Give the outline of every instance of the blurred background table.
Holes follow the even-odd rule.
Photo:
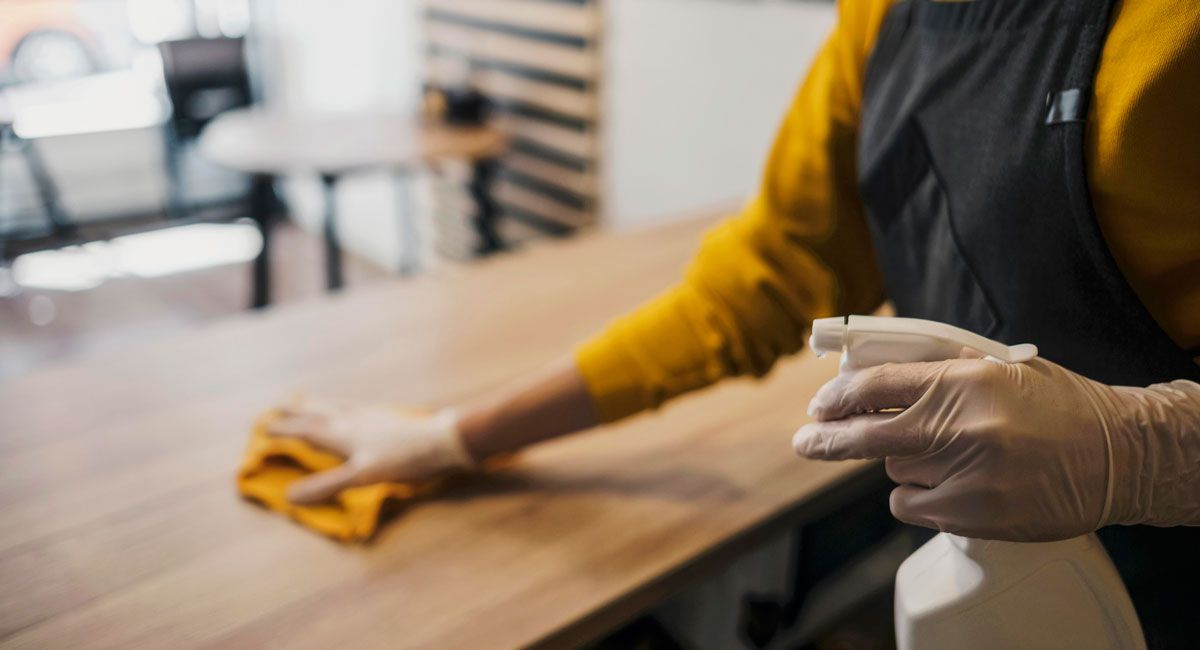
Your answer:
[[[710,220],[705,218],[629,235],[596,235],[487,260],[447,276],[385,282],[264,313],[244,313],[178,336],[34,372],[0,384],[0,647],[307,647],[480,648],[575,647],[588,643],[698,581],[773,534],[845,507],[886,481],[878,464],[805,462],[791,454],[790,435],[803,421],[807,398],[836,371],[836,359],[819,360],[807,353],[781,364],[766,382],[735,382],[618,426],[542,445],[523,454],[514,466],[403,510],[368,546],[343,547],[237,498],[233,478],[252,421],[262,409],[295,391],[438,407],[481,397],[557,357],[612,318],[674,282]]]
[[[325,243],[327,288],[335,291],[343,286],[341,251],[337,233],[336,192],[338,182],[347,173],[382,169],[403,172],[440,160],[455,159],[470,161],[475,167],[470,189],[478,210],[475,222],[485,254],[501,247],[495,228],[496,206],[490,196],[491,161],[505,149],[506,138],[500,131],[488,126],[458,126],[422,120],[408,114],[388,113],[305,114],[257,108],[246,108],[223,113],[206,127],[200,138],[200,153],[221,165],[254,176],[281,176],[289,174],[316,174],[321,180],[324,197],[323,235]],[[402,273],[414,270],[417,232],[412,221],[415,210],[411,204],[401,207]],[[267,295],[265,271],[270,228],[266,216],[256,217],[264,234],[263,259],[264,277],[256,277],[255,295]],[[265,298],[255,300],[255,304],[266,304]]]

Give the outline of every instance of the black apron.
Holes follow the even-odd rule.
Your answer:
[[[885,20],[867,69],[858,155],[859,186],[888,293],[899,315],[944,321],[1008,343],[1034,342],[1044,357],[1091,378],[1110,384],[1140,386],[1176,379],[1200,380],[1200,368],[1156,323],[1118,269],[1098,227],[1091,204],[1085,169],[1084,138],[1092,82],[1106,35],[1113,0],[977,0],[970,2],[904,1],[893,7]],[[1110,527],[1099,532],[1131,593],[1151,647],[1200,647],[1200,528],[1166,528]]]

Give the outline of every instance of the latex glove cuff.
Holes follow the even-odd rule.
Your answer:
[[[429,446],[427,460],[430,467],[443,467],[449,470],[470,471],[478,468],[479,463],[472,457],[466,446],[458,424],[459,420],[457,412],[452,409],[443,409],[434,415],[432,420],[436,427],[437,437],[440,444]]]
[[[1111,406],[1122,411],[1120,418],[1113,418],[1121,424],[1108,429],[1110,449],[1109,497],[1103,524],[1147,524],[1157,526],[1200,525],[1200,441],[1200,384],[1184,379],[1143,388],[1115,387],[1120,402]]]

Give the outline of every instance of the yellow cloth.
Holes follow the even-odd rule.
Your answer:
[[[365,541],[373,536],[387,508],[435,489],[441,481],[432,481],[418,485],[387,483],[345,489],[329,504],[298,506],[288,501],[284,494],[291,483],[312,473],[327,470],[342,463],[342,458],[318,449],[299,439],[274,437],[267,434],[267,424],[279,414],[272,412],[263,416],[255,425],[237,479],[238,490],[245,497],[290,517],[310,529],[343,542]]]
[[[621,319],[577,350],[576,359],[601,420],[610,421],[658,405],[672,397],[732,375],[764,375],[779,357],[799,350],[811,319],[836,314],[870,312],[884,300],[884,293],[856,187],[855,152],[865,65],[891,0],[845,0],[839,3],[839,23],[820,51],[787,114],[773,146],[759,192],[741,213],[709,232],[682,282],[635,312]],[[1119,4],[1099,63],[1087,145],[1089,177],[1099,224],[1130,283],[1166,331],[1183,347],[1200,355],[1200,127],[1200,2],[1138,1]]]

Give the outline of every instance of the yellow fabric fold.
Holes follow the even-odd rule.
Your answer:
[[[437,489],[445,480],[435,480],[418,484],[386,483],[344,489],[331,503],[307,506],[296,505],[286,499],[286,490],[291,483],[313,473],[330,469],[342,463],[342,459],[298,439],[269,436],[267,426],[280,413],[273,411],[263,415],[254,425],[244,459],[237,475],[237,487],[242,496],[289,517],[307,528],[342,542],[359,542],[367,540],[376,532],[382,517],[392,506]]]

